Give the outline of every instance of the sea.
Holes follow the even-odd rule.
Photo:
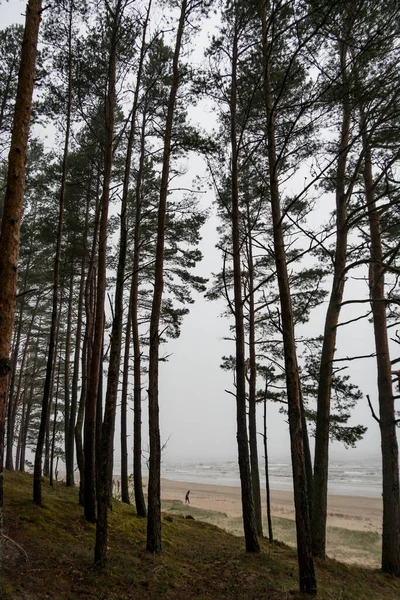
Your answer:
[[[375,497],[380,497],[382,493],[382,472],[380,458],[364,458],[354,459],[333,460],[330,464],[328,490],[329,494]],[[239,472],[237,461],[232,460],[222,461],[173,461],[165,458],[162,463],[162,477],[168,479],[176,481],[232,486],[240,486]],[[292,473],[290,458],[281,458],[269,461],[269,473],[270,489],[288,491],[293,490]],[[265,470],[264,465],[260,464],[261,487],[265,487]]]

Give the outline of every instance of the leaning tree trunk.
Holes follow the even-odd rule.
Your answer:
[[[1,535],[3,526],[3,478],[4,436],[8,380],[10,369],[11,342],[14,323],[20,238],[20,231],[23,209],[23,201],[25,186],[25,167],[34,82],[38,35],[42,6],[41,0],[29,0],[26,10],[25,26],[22,46],[14,117],[12,129],[11,144],[8,160],[7,182],[3,210],[0,239],[0,401],[0,544],[2,545]],[[0,546],[0,574],[2,567],[2,554]]]
[[[272,93],[270,69],[270,44],[268,39],[269,27],[267,21],[266,2],[260,1],[260,12],[262,28],[263,80],[264,95],[267,126],[267,138],[270,188],[275,260],[280,298],[282,323],[289,424],[293,477],[300,588],[301,592],[316,593],[316,580],[312,553],[311,528],[309,511],[301,413],[301,405],[300,382],[297,359],[293,314],[282,223],[278,174],[278,164],[276,148],[275,109]]]
[[[180,82],[179,58],[182,44],[182,38],[186,22],[188,0],[182,0],[173,60],[173,65],[164,136],[163,162],[161,179],[158,216],[153,300],[150,321],[149,376],[148,385],[149,417],[149,444],[150,448],[149,465],[147,538],[146,549],[151,552],[156,553],[161,552],[161,508],[160,487],[161,453],[159,418],[158,384],[159,368],[159,327],[163,289],[163,272],[166,214],[172,140],[172,131],[177,93]]]
[[[335,353],[337,330],[344,290],[345,281],[344,272],[346,264],[347,248],[347,208],[351,187],[346,192],[346,171],[349,148],[349,136],[351,116],[351,107],[348,93],[346,71],[348,43],[340,42],[341,65],[342,79],[345,91],[345,95],[342,106],[342,118],[336,175],[336,244],[334,262],[333,278],[329,302],[326,314],[318,383],[317,412],[315,439],[314,472],[312,495],[313,506],[312,513],[312,534],[313,554],[321,558],[325,558],[326,550],[326,530],[328,485],[330,408],[333,365],[333,360]]]
[[[237,80],[238,42],[237,23],[235,23],[235,30],[232,51],[232,77],[230,103],[231,135],[231,170],[231,221],[233,265],[234,307],[235,327],[236,357],[236,406],[238,457],[241,487],[242,510],[246,550],[250,552],[260,552],[258,540],[254,507],[247,432],[246,394],[245,353],[245,342],[243,308],[242,291],[240,221],[239,206],[238,169],[237,114]]]
[[[371,153],[364,110],[361,108],[360,126],[362,135],[364,155],[364,169],[363,173],[365,192],[366,209],[368,216],[370,235],[370,254],[369,283],[376,353],[378,380],[379,410],[379,421],[381,436],[383,492],[382,565],[382,571],[400,577],[400,522],[399,465],[396,418],[392,381],[390,357],[387,330],[385,287],[385,272],[383,260],[380,219],[380,215],[376,204]]]

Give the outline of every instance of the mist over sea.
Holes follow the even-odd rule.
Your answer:
[[[341,460],[332,460],[329,469],[329,483],[328,490],[330,494],[376,497],[381,497],[382,475],[380,458],[366,459],[345,458]],[[237,461],[174,461],[164,458],[162,464],[162,477],[170,480],[219,485],[236,486],[240,485],[239,473]],[[289,458],[281,458],[277,460],[271,460],[269,467],[269,477],[271,490],[293,490],[291,464]],[[260,463],[261,486],[265,488],[265,474],[264,465]]]

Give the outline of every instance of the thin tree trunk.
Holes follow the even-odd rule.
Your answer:
[[[370,235],[370,254],[369,283],[376,352],[378,379],[379,409],[379,421],[381,436],[383,492],[382,562],[382,571],[400,577],[400,506],[399,463],[395,405],[392,384],[391,365],[388,340],[387,327],[385,293],[385,272],[383,260],[380,219],[380,215],[376,205],[371,152],[369,144],[365,112],[361,107],[360,114],[360,122],[365,160],[363,174],[365,189],[366,208],[368,216]]]
[[[43,474],[44,476],[49,477],[50,473],[50,450],[51,446],[50,437],[50,419],[52,407],[54,391],[54,387],[57,359],[57,350],[59,342],[59,336],[61,317],[61,313],[63,301],[63,295],[62,293],[60,300],[55,338],[55,345],[54,350],[52,371],[49,396],[49,401],[45,437],[45,444]]]
[[[13,450],[13,443],[17,410],[20,403],[21,397],[22,384],[25,370],[25,366],[29,349],[32,330],[38,307],[41,297],[38,295],[35,306],[34,306],[25,341],[24,346],[19,373],[17,389],[15,393],[11,395],[11,385],[9,392],[8,420],[7,423],[7,431],[10,431],[7,436],[7,458],[10,451],[10,459],[7,466],[7,459],[6,462],[6,468],[12,470],[13,466],[13,460],[12,456]],[[13,372],[14,382],[11,383],[13,388],[15,385],[15,376]]]
[[[255,318],[254,295],[254,270],[252,244],[252,237],[249,207],[249,203],[247,203],[247,226],[249,229],[247,239],[248,268],[249,288],[248,292],[249,298],[249,366],[250,370],[249,379],[249,440],[250,456],[251,476],[257,535],[263,536],[260,481],[258,457],[257,436],[256,405],[256,389],[257,371],[255,345]]]
[[[92,280],[93,265],[99,218],[99,208],[100,204],[97,200],[95,216],[94,232],[92,244],[92,252],[90,256],[89,266],[83,293],[81,311],[81,318],[83,318],[83,305],[85,306],[86,322],[82,348],[81,371],[81,389],[77,417],[74,431],[76,448],[76,455],[79,474],[79,504],[84,507],[84,458],[83,439],[82,435],[86,402],[87,388],[88,369],[92,336],[93,309],[90,300],[90,291]],[[87,236],[93,171],[91,167],[89,175],[86,199],[85,229],[84,242],[84,253],[82,261],[82,265],[81,276],[84,277],[86,261],[86,242]],[[75,383],[73,381],[73,391],[75,388],[77,395],[78,375],[77,373]],[[78,368],[75,361],[74,376]],[[99,185],[99,179],[97,176],[97,190]],[[80,290],[83,284],[81,279]],[[98,199],[98,193],[95,198]]]
[[[84,425],[84,466],[83,495],[84,513],[86,520],[94,523],[96,519],[96,467],[95,463],[96,443],[96,411],[99,375],[102,347],[104,319],[105,279],[106,241],[108,206],[108,197],[103,194],[96,207],[96,214],[91,259],[88,274],[86,296],[87,336],[88,334],[87,355],[87,376],[88,382],[85,386]],[[94,298],[95,282],[95,269],[94,265],[96,250],[96,243],[99,234],[98,246],[98,269],[102,271],[97,283],[103,287],[96,290],[96,299]],[[99,196],[100,172],[97,179],[97,199]],[[103,201],[107,203],[106,215],[103,210]]]
[[[17,369],[18,358],[22,329],[24,305],[24,296],[21,297],[18,324],[18,325],[13,348],[12,359],[12,368],[8,396],[7,423],[7,436],[6,455],[5,468],[8,470],[13,470],[13,448],[14,426],[13,418],[14,396],[15,384]],[[25,277],[25,284],[26,282],[26,275]]]
[[[55,395],[54,408],[54,412],[52,432],[52,436],[50,456],[50,468],[49,472],[50,480],[49,485],[53,487],[54,481],[53,482],[54,459],[55,452],[56,430],[57,424],[58,402],[60,384],[61,364],[61,360],[59,360],[58,369],[56,391]]]
[[[120,434],[121,452],[121,501],[130,505],[129,489],[128,466],[127,432],[127,401],[128,391],[129,369],[130,347],[131,310],[131,306],[129,304],[125,335],[124,355],[123,366],[123,374],[121,396],[121,430]]]
[[[144,498],[142,476],[142,426],[141,385],[141,354],[138,313],[139,308],[138,303],[141,236],[142,202],[142,182],[145,158],[146,106],[143,115],[141,133],[139,167],[136,181],[135,198],[135,209],[134,254],[130,301],[132,320],[132,330],[134,357],[134,418],[133,463],[134,487],[135,503],[138,516],[146,517],[146,506]]]
[[[29,428],[29,424],[31,412],[34,400],[34,384],[36,375],[38,356],[40,343],[41,327],[41,318],[40,318],[37,335],[37,339],[35,347],[33,363],[32,370],[30,377],[29,396],[27,402],[27,406],[23,428],[21,443],[21,449],[20,456],[19,469],[22,473],[25,468],[25,463],[26,445],[28,432]]]
[[[3,515],[3,482],[4,438],[8,383],[8,376],[12,366],[10,359],[12,334],[14,325],[21,223],[23,210],[23,200],[25,188],[25,167],[34,82],[38,35],[42,6],[41,0],[29,0],[27,4],[25,26],[21,54],[16,100],[11,139],[11,144],[8,160],[7,182],[3,208],[0,239],[0,415],[0,543],[2,547]],[[2,571],[2,552],[0,546],[0,575]]]
[[[66,485],[69,486],[73,485],[73,448],[69,444],[69,432],[71,428],[70,383],[70,368],[71,346],[72,315],[73,309],[73,292],[74,286],[73,261],[71,261],[71,274],[69,294],[67,318],[67,328],[65,342],[65,354],[64,377],[64,411],[65,415],[64,420],[64,441],[65,455],[66,477]]]
[[[146,550],[155,553],[161,552],[161,509],[160,486],[161,452],[159,420],[158,380],[159,372],[159,327],[163,289],[163,271],[166,213],[172,139],[172,131],[177,93],[180,82],[179,58],[182,44],[182,38],[185,26],[188,0],[182,0],[180,7],[180,15],[173,59],[173,65],[171,85],[168,102],[167,113],[164,136],[163,163],[161,181],[158,214],[157,237],[155,264],[154,289],[150,323],[149,374],[148,389],[149,411],[149,439],[150,445],[149,468],[147,537]]]
[[[104,175],[99,247],[99,261],[95,328],[88,402],[90,407],[91,392],[98,389],[99,368],[101,360],[102,341],[104,333],[104,308],[106,277],[106,252],[108,211],[113,155],[113,146],[116,94],[116,73],[117,47],[122,10],[122,0],[117,0],[113,12],[109,17],[112,21],[108,69],[108,86],[105,113],[105,122],[106,132],[104,158]],[[111,400],[106,406],[101,435],[101,447],[97,475],[97,514],[95,551],[94,558],[95,564],[102,566],[106,563],[107,540],[109,492],[109,455],[113,447],[114,421],[115,417],[114,404]],[[85,458],[85,473],[91,466],[88,454]],[[119,365],[119,357],[116,376],[118,386]],[[114,372],[111,367],[111,380]],[[97,365],[97,374],[93,369]]]
[[[8,394],[7,432],[7,444],[6,469],[11,470],[13,469],[12,451],[14,430],[14,424],[15,416],[13,420],[14,396],[17,368],[18,356],[23,323],[24,321],[23,317],[25,305],[25,295],[23,294],[20,301],[20,306],[17,331],[15,335],[15,342],[13,348],[12,368],[11,377]],[[25,267],[25,272],[24,281],[22,286],[23,292],[27,289],[28,277],[30,270],[31,258],[33,254],[33,237],[31,237],[30,242],[27,263]],[[36,222],[37,206],[37,201],[35,199],[33,207],[32,226],[33,228]],[[18,462],[15,467],[18,468]]]
[[[49,347],[42,405],[42,409],[41,420],[35,457],[34,472],[33,501],[40,507],[42,503],[41,476],[42,474],[42,457],[46,426],[49,417],[50,403],[50,391],[56,339],[57,315],[59,296],[60,265],[64,212],[67,173],[68,169],[69,143],[71,124],[72,90],[72,62],[71,46],[69,46],[69,71],[68,92],[66,110],[65,134],[59,202],[59,213],[54,268],[53,299]],[[69,42],[71,45],[71,31],[72,9],[70,12],[70,38]]]
[[[232,52],[232,74],[230,104],[231,140],[231,201],[232,205],[231,212],[232,245],[233,263],[234,310],[235,324],[236,358],[236,409],[237,431],[238,457],[241,487],[242,512],[245,538],[246,552],[259,552],[252,486],[247,429],[245,355],[245,342],[243,308],[242,291],[240,226],[238,176],[238,152],[236,115],[237,107],[237,80],[238,42],[238,24],[236,19]]]
[[[85,275],[85,255],[82,259],[80,278],[77,314],[74,358],[74,362],[71,391],[71,408],[69,424],[69,428],[67,434],[68,439],[67,443],[69,447],[69,455],[70,465],[68,469],[70,473],[70,477],[66,476],[66,486],[75,486],[74,475],[74,438],[77,414],[78,396],[78,387],[80,363],[81,349],[82,324]]]
[[[270,494],[269,473],[268,447],[267,430],[267,394],[268,384],[266,378],[266,383],[263,404],[263,423],[264,427],[263,438],[264,451],[265,469],[266,500],[267,515],[268,529],[268,533],[269,541],[272,542],[273,540],[273,532],[271,512],[271,498]]]
[[[345,178],[349,148],[349,136],[351,116],[351,107],[348,94],[348,84],[346,74],[347,52],[347,42],[340,42],[340,48],[342,79],[345,90],[345,95],[342,107],[342,119],[336,176],[336,242],[333,278],[329,302],[326,314],[318,383],[317,412],[315,439],[314,472],[312,494],[313,505],[312,516],[312,534],[313,554],[321,558],[325,558],[326,552],[326,535],[329,451],[330,407],[333,367],[333,360],[335,353],[337,330],[345,285],[344,270],[346,265],[347,249],[347,207],[350,193],[350,189],[346,192]]]
[[[142,43],[132,110],[130,130],[128,140],[124,174],[120,219],[120,242],[116,284],[115,302],[110,344],[110,352],[104,417],[101,436],[101,444],[99,478],[99,490],[97,497],[98,516],[96,534],[95,562],[101,566],[105,565],[107,548],[107,507],[111,504],[112,492],[112,467],[110,476],[106,464],[107,460],[112,460],[116,409],[120,366],[123,320],[123,298],[128,235],[126,214],[129,191],[133,147],[136,130],[136,117],[139,95],[140,83],[146,47],[145,39],[151,3],[149,3],[142,36]],[[115,92],[116,47],[119,23],[121,17],[122,5],[119,1],[115,9],[115,20],[111,45],[109,76],[108,116],[110,120],[111,141],[108,159],[112,162],[112,141],[113,125],[111,126],[116,99]]]
[[[260,12],[262,28],[262,48],[264,65],[263,82],[267,123],[267,137],[269,172],[275,260],[280,298],[282,321],[289,423],[293,478],[300,588],[301,592],[316,593],[317,587],[312,553],[311,528],[309,511],[301,413],[300,381],[297,360],[294,330],[294,323],[283,233],[280,200],[278,174],[278,166],[275,136],[275,111],[271,88],[270,71],[270,47],[268,39],[269,27],[267,21],[266,2],[260,1]]]
[[[25,419],[27,404],[25,389],[22,395],[22,408],[20,421],[18,435],[17,443],[16,458],[15,464],[17,469],[20,462],[20,457],[22,440],[23,428],[23,424]],[[26,381],[26,375],[25,378]]]

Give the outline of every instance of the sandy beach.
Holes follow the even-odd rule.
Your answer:
[[[162,500],[180,500],[184,502],[186,492],[190,489],[190,505],[196,508],[221,512],[232,518],[241,516],[240,488],[231,486],[202,484],[185,482],[178,482],[162,478],[161,485]],[[328,527],[338,527],[355,531],[381,532],[382,514],[382,500],[378,498],[354,496],[330,495],[328,499]],[[293,492],[272,490],[271,494],[272,516],[294,520]],[[264,505],[265,507],[265,491],[262,491]]]

